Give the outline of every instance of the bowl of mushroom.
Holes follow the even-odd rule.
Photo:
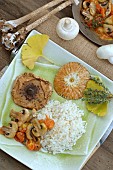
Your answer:
[[[95,43],[99,45],[113,44],[113,5],[111,0],[81,0],[79,4],[79,6],[73,5],[72,10],[74,18],[79,24],[80,28],[80,31],[89,39]]]

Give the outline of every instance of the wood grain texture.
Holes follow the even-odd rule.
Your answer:
[[[0,0],[0,16],[1,18],[5,18],[6,20],[15,19],[20,17],[24,15],[49,2],[51,1],[49,0],[23,0]],[[113,132],[112,132],[106,141],[97,151],[91,158],[84,167],[83,170],[113,170]],[[11,169],[18,170],[28,170],[30,169],[19,162],[12,158],[8,155],[2,151],[0,151],[0,170],[13,170]],[[2,46],[0,41],[0,70],[6,65],[9,63],[9,57],[10,55]],[[67,8],[57,14],[57,17],[61,18],[66,16],[71,17],[72,17],[71,7],[68,7]],[[78,51],[76,52],[79,56],[79,48]],[[90,58],[88,62],[90,65]],[[102,69],[98,67],[98,70]],[[54,18],[53,21],[54,23]]]

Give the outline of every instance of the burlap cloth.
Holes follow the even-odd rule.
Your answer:
[[[59,20],[58,17],[54,16],[53,17],[42,24],[35,29],[39,31],[39,32],[44,33],[49,35],[51,40],[52,40],[61,46],[65,49],[77,56],[77,57],[81,59],[100,72],[109,78],[113,80],[113,65],[112,65],[107,61],[109,60],[101,60],[96,57],[96,51],[98,47],[98,46],[94,44],[86,38],[80,33],[79,34],[74,40],[68,41],[63,40],[60,38],[58,36],[56,32],[56,26]],[[32,22],[37,18],[33,19],[29,22]],[[60,57],[59,55],[59,59],[60,61]]]

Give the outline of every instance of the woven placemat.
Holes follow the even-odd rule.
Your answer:
[[[58,36],[56,32],[56,26],[59,20],[59,18],[55,16],[53,16],[53,17],[42,24],[35,29],[39,31],[39,32],[44,33],[49,35],[51,40],[52,40],[61,46],[65,49],[77,56],[77,57],[81,59],[100,72],[112,80],[113,80],[113,75],[110,73],[113,73],[113,65],[112,65],[106,60],[101,60],[96,57],[96,51],[98,47],[98,46],[94,44],[90,41],[87,39],[80,33],[79,34],[74,40],[68,41],[63,40],[60,38]],[[35,18],[30,21],[31,22],[32,22],[37,18]],[[60,57],[59,55],[59,59],[60,61]]]

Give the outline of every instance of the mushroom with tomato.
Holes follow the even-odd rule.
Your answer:
[[[4,126],[3,125],[2,130],[4,134],[7,138],[14,138],[16,134],[16,133],[18,130],[18,124],[16,122],[12,121],[9,123],[9,126]]]

